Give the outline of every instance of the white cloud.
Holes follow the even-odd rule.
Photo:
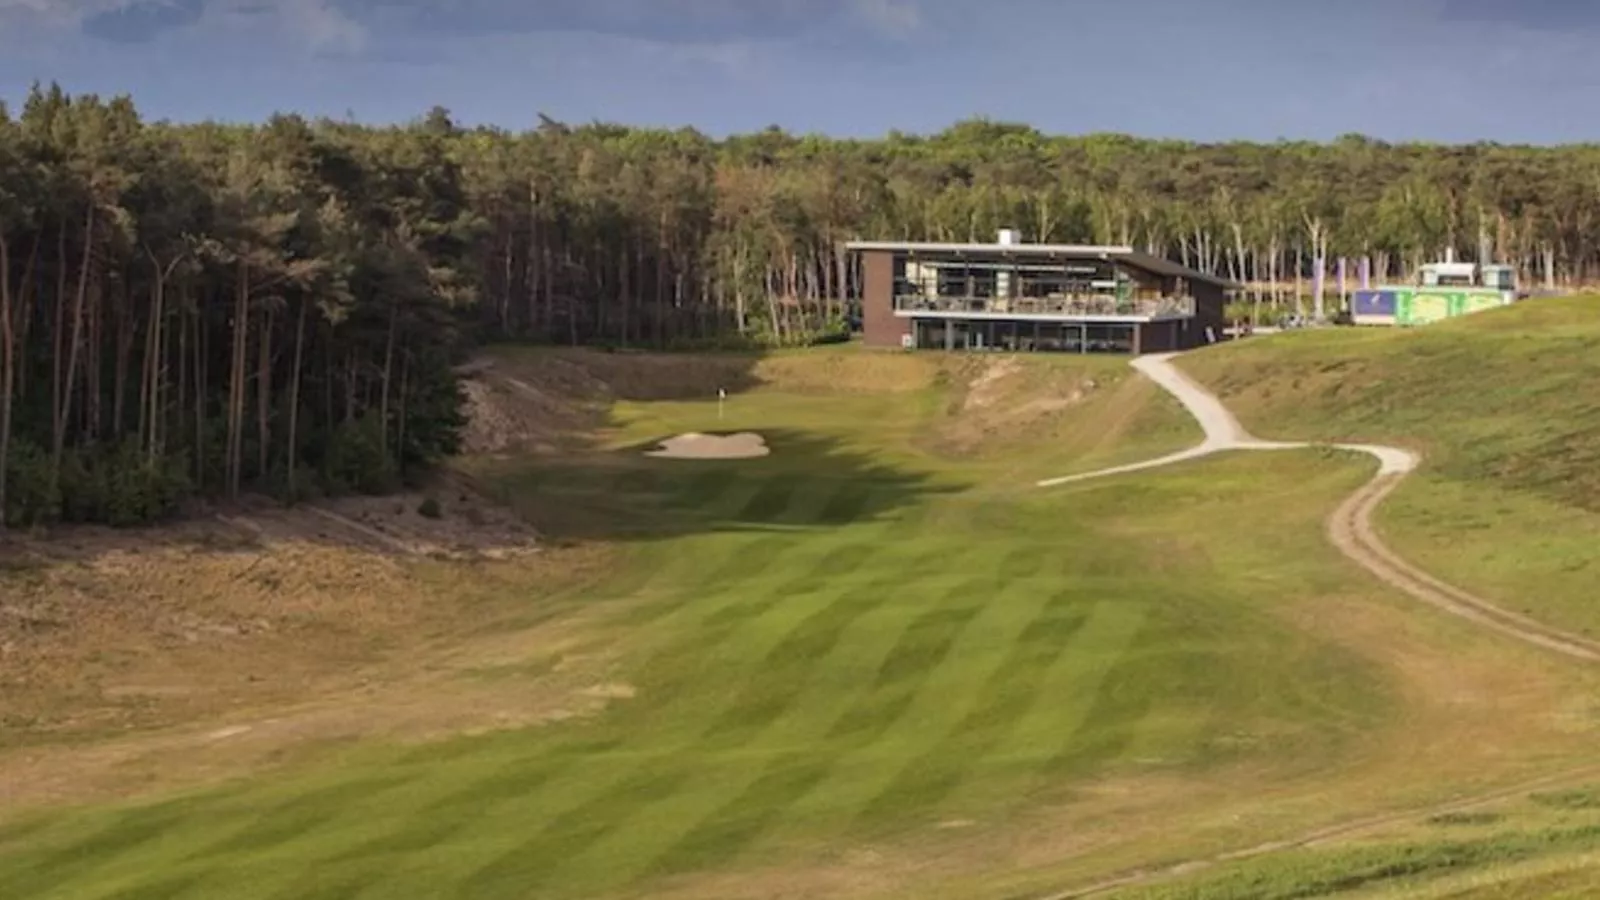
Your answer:
[[[128,0],[0,0],[0,29],[8,30],[30,24],[39,24],[61,26],[74,26],[90,16],[123,8],[129,5]]]
[[[368,34],[365,28],[335,6],[331,0],[206,0],[203,15],[196,27],[210,26],[259,28],[263,18],[273,22],[295,40],[304,42],[307,48],[319,52],[356,52],[366,47]],[[147,9],[178,9],[183,0],[0,0],[0,35],[36,28],[63,31],[77,29],[96,16],[139,7]]]
[[[311,49],[318,51],[358,52],[366,46],[368,34],[363,26],[325,0],[280,0],[280,15],[291,31],[309,41]]]
[[[892,37],[905,37],[919,29],[922,23],[921,11],[915,0],[850,0],[850,12],[857,18],[864,21],[886,35]]]

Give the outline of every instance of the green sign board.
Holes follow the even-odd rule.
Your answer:
[[[1504,305],[1510,301],[1505,293],[1494,289],[1474,288],[1439,289],[1406,287],[1394,289],[1394,323],[1398,325],[1420,325]]]

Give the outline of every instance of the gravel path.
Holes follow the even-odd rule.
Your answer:
[[[1430,575],[1393,553],[1379,538],[1371,520],[1372,512],[1421,461],[1415,453],[1396,447],[1362,444],[1331,444],[1334,448],[1371,455],[1380,465],[1373,478],[1338,507],[1328,521],[1328,537],[1341,553],[1385,582],[1430,605],[1506,635],[1551,651],[1590,662],[1600,662],[1600,643],[1565,632],[1507,610]],[[1298,449],[1317,445],[1306,442],[1272,442],[1254,438],[1214,395],[1181,372],[1170,361],[1175,354],[1139,356],[1131,364],[1175,397],[1201,425],[1205,438],[1192,448],[1151,460],[1040,481],[1041,488],[1157,468],[1226,451]]]
[[[1378,472],[1334,511],[1328,522],[1328,537],[1341,553],[1383,581],[1432,606],[1527,643],[1585,661],[1600,661],[1600,643],[1561,631],[1509,611],[1432,576],[1391,552],[1378,537],[1370,520],[1373,511],[1421,461],[1417,455],[1401,448],[1362,444],[1332,444],[1336,448],[1368,454],[1379,460]],[[1514,797],[1536,788],[1588,782],[1600,772],[1593,767],[1556,773],[1534,782],[1425,809],[1387,813],[1327,827],[1296,837],[1168,866],[1134,871],[1112,879],[1046,895],[1039,900],[1064,900],[1094,896],[1118,889],[1191,874],[1225,862],[1251,858],[1297,847],[1305,847],[1427,814],[1467,810]],[[1193,448],[1146,461],[1041,481],[1037,485],[1047,487],[1156,468],[1227,451],[1296,449],[1318,445],[1306,442],[1270,442],[1254,438],[1213,394],[1182,373],[1170,361],[1176,353],[1138,357],[1131,364],[1174,396],[1202,426],[1205,438]]]

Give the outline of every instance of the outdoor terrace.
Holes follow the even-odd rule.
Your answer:
[[[894,312],[901,317],[930,316],[934,317],[995,318],[1034,320],[1081,319],[1111,321],[1154,321],[1192,317],[1196,311],[1194,298],[1186,296],[1162,297],[1120,297],[1106,294],[1078,295],[1056,295],[1036,297],[950,296],[929,296],[925,294],[897,294],[894,299]]]

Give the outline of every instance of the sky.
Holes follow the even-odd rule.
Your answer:
[[[1600,129],[1600,69],[1590,61],[1600,30],[1599,0],[641,0],[0,0],[0,96],[15,104],[33,81],[58,82],[71,93],[130,94],[147,118],[258,121],[278,111],[382,123],[410,120],[441,104],[462,124],[527,129],[543,114],[559,121],[694,127],[716,136],[777,125],[792,131],[865,138],[896,130],[926,134],[974,116],[1030,124],[1048,133],[1118,132],[1195,140],[1328,139],[1354,131],[1385,140],[1557,143],[1594,140]]]

